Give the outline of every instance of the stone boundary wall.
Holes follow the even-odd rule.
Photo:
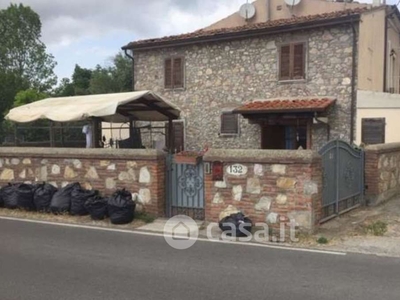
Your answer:
[[[391,143],[387,144],[383,144],[367,146],[365,149],[365,179],[366,191],[365,196],[366,200],[369,205],[376,205],[385,201],[399,194],[400,194],[400,143]]]
[[[301,229],[307,231],[312,231],[319,221],[321,216],[322,186],[322,173],[321,158],[316,152],[309,150],[290,151],[284,150],[243,150],[211,149],[204,155],[204,162],[211,162],[211,170],[213,161],[222,161],[224,166],[224,181],[213,181],[212,174],[205,174],[206,220],[211,221],[218,221],[220,213],[225,210],[231,205],[242,211],[255,222],[265,222],[274,227],[279,226],[279,222],[287,222],[293,218]],[[240,175],[229,174],[230,167],[237,164],[246,170]]]
[[[164,216],[165,210],[165,157],[164,153],[154,150],[97,149],[33,148],[5,148],[0,148],[0,185],[2,186],[10,182],[23,182],[30,183],[47,181],[57,187],[62,187],[72,182],[80,182],[85,189],[96,189],[106,196],[111,194],[117,189],[125,188],[131,192],[140,194],[139,200],[145,211],[156,216]]]

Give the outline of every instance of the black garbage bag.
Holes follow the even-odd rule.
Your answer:
[[[134,212],[137,205],[133,202],[131,193],[123,189],[124,190],[119,190],[114,193],[108,200],[108,213],[112,224],[119,224],[119,225],[131,223],[134,218]]]
[[[3,202],[5,207],[9,209],[14,209],[19,208],[25,210],[34,210],[33,195],[34,188],[32,185],[20,183],[10,183],[1,189],[1,193]]]
[[[4,207],[3,192],[4,187],[2,188],[0,188],[0,208]]]
[[[57,188],[52,185],[47,183],[43,183],[36,186],[34,190],[34,194],[33,199],[35,207],[36,210],[42,212],[48,212],[50,209],[51,201],[53,197],[53,195],[57,192]]]
[[[73,183],[69,184],[63,188],[59,189],[53,196],[50,206],[50,211],[55,214],[66,213],[70,212],[71,204],[71,194],[74,189],[81,189],[81,187],[79,183]]]
[[[71,207],[70,211],[71,215],[78,216],[84,216],[89,214],[88,210],[86,209],[85,204],[88,199],[93,197],[97,195],[98,193],[97,191],[91,190],[87,190],[80,188],[75,188],[72,190],[71,197]]]
[[[229,236],[241,237],[245,237],[249,235],[251,233],[252,227],[252,221],[247,217],[246,217],[241,213],[236,213],[224,218],[219,222],[219,226],[221,230],[227,234]]]
[[[85,203],[85,207],[88,212],[93,220],[102,220],[106,218],[108,214],[107,213],[107,207],[108,199],[97,195],[94,196],[89,198],[88,199]]]

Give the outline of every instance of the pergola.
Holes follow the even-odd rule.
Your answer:
[[[12,109],[5,118],[16,123],[27,123],[43,119],[62,123],[86,120],[92,122],[93,130],[93,145],[99,146],[97,142],[100,138],[97,133],[101,122],[130,123],[131,136],[132,136],[133,122],[138,121],[163,122],[169,122],[168,131],[170,149],[173,150],[173,130],[172,121],[180,118],[180,110],[174,105],[152,91],[137,91],[135,92],[79,96],[69,97],[49,98]],[[54,133],[50,132],[50,141],[55,140],[52,137]],[[51,141],[51,146],[54,146]]]

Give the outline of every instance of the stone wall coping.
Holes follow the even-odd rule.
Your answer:
[[[207,162],[214,161],[230,162],[253,163],[264,163],[283,164],[306,163],[312,163],[321,159],[320,155],[316,151],[310,150],[265,150],[243,149],[210,149],[204,154],[203,160]]]
[[[365,151],[368,152],[386,153],[395,152],[400,152],[400,143],[386,143],[388,144],[384,144],[370,145],[365,147]]]
[[[165,153],[159,150],[147,149],[97,149],[75,148],[44,148],[22,147],[0,147],[0,157],[24,157],[31,158],[35,157],[46,158],[75,158],[98,159],[107,159],[130,160],[157,160],[164,159],[166,155]]]

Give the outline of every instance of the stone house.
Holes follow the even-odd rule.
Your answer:
[[[372,38],[380,39],[383,34],[372,36],[371,32],[382,29],[382,33],[389,32],[389,27],[380,27],[380,20],[390,18],[391,29],[400,24],[397,7],[382,6],[374,7],[366,6],[339,10],[327,9],[332,12],[307,15],[303,11],[299,16],[277,19],[279,14],[265,22],[258,21],[235,27],[215,24],[209,28],[187,34],[132,42],[123,47],[134,59],[134,88],[138,90],[153,90],[174,103],[182,110],[182,120],[175,125],[174,133],[179,149],[199,150],[206,146],[214,148],[293,149],[319,149],[329,140],[339,138],[349,141],[354,141],[357,93],[357,89],[386,89],[385,81],[387,70],[383,66],[387,57],[375,48],[384,46],[385,42],[373,42]],[[398,63],[392,61],[391,72],[398,73]],[[393,35],[392,45],[399,44],[399,35]],[[316,0],[307,0],[308,5]]]

